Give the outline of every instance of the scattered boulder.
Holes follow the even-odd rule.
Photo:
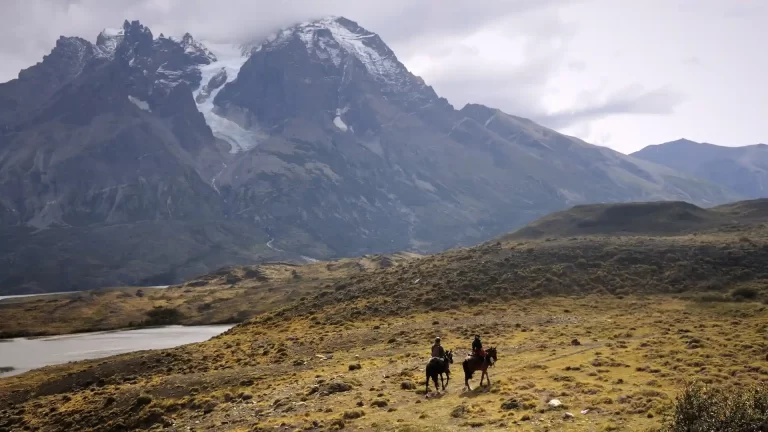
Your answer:
[[[362,368],[361,364],[357,363],[353,364],[350,364],[348,368],[349,368],[349,372],[350,371],[358,370]]]
[[[562,404],[562,402],[557,399],[551,399],[548,403],[549,407],[553,408],[557,408],[561,406]]]
[[[563,419],[568,420],[572,420],[574,418],[574,414],[573,414],[569,412],[565,412],[563,415]]]
[[[575,338],[573,340],[572,338],[571,345],[574,346],[580,346],[581,344],[579,340]]]

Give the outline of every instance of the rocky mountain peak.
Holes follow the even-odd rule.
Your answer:
[[[113,58],[117,47],[121,44],[124,37],[124,33],[123,29],[110,28],[106,28],[97,36],[96,45],[101,56],[109,58]]]
[[[416,87],[424,87],[424,82],[412,75],[377,34],[362,27],[355,22],[343,17],[330,16],[316,20],[300,23],[275,33],[253,50],[257,52],[261,50],[272,51],[283,49],[292,42],[300,41],[314,60],[343,69],[351,62],[355,62],[388,90],[396,92],[411,91]]]
[[[205,45],[194,39],[190,33],[185,33],[180,42],[179,43],[184,50],[185,54],[200,64],[209,64],[218,61],[216,57]]]
[[[458,112],[419,78],[410,73],[378,35],[343,17],[331,17],[289,26],[243,54],[240,46],[212,43],[208,49],[188,33],[179,38],[155,37],[137,20],[100,32],[95,44],[78,38],[63,38],[45,60],[20,74],[20,79],[0,85],[0,224],[22,233],[48,229],[48,235],[18,235],[0,258],[27,257],[15,270],[0,266],[0,289],[31,273],[17,270],[49,261],[53,267],[24,285],[45,284],[50,290],[138,283],[150,280],[163,285],[223,264],[255,260],[254,253],[281,256],[292,253],[320,258],[407,249],[426,251],[483,240],[505,232],[541,214],[576,203],[685,198],[700,203],[719,203],[732,197],[723,188],[556,133],[534,123],[482,105],[469,105]],[[56,243],[84,253],[74,264],[39,256],[41,250],[57,255]],[[106,261],[129,254],[142,258],[130,263]],[[160,250],[164,257],[156,263],[149,252]],[[115,227],[104,235],[104,224]],[[101,261],[104,270],[92,270]]]

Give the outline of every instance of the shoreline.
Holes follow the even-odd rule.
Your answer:
[[[0,366],[0,380],[43,368],[57,366],[73,362],[87,361],[150,350],[166,349],[188,344],[201,342],[226,332],[234,325],[214,325],[196,326],[168,325],[134,329],[104,331],[36,338],[21,338],[6,340],[16,353],[9,352],[9,356],[5,358]]]
[[[79,329],[71,331],[53,332],[27,332],[23,331],[15,332],[4,332],[0,331],[0,343],[6,343],[24,339],[27,340],[34,340],[44,338],[60,336],[73,336],[91,334],[128,331],[136,330],[153,329],[173,327],[183,327],[187,328],[213,326],[235,326],[241,324],[241,322],[211,322],[209,323],[203,323],[185,324],[181,323],[162,325],[144,325],[120,326],[96,329]]]
[[[88,290],[72,291],[43,293],[25,294],[0,295],[0,302],[11,299],[19,299],[49,296],[62,295],[68,295],[80,293],[91,292],[106,291],[116,289],[128,288],[149,289],[165,289],[173,285],[160,285],[156,286],[147,286],[113,287],[102,288],[100,289]]]

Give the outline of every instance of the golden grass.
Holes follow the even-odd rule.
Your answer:
[[[274,309],[313,293],[326,284],[356,274],[369,272],[418,258],[415,254],[402,253],[390,255],[374,255],[331,262],[320,262],[301,266],[279,263],[227,268],[167,289],[128,287],[51,296],[9,299],[0,302],[0,337],[48,335],[107,330],[138,326],[147,323],[147,312],[157,307],[177,309],[181,315],[178,324],[194,325],[241,322],[260,313]]]
[[[250,322],[206,343],[156,352],[131,354],[109,359],[55,367],[0,381],[0,400],[15,400],[14,408],[0,404],[0,426],[8,421],[45,431],[79,427],[103,430],[173,424],[180,429],[190,426],[197,430],[271,430],[282,425],[284,430],[327,430],[336,428],[389,431],[430,430],[500,430],[512,427],[522,430],[642,430],[659,427],[678,390],[690,379],[726,387],[768,380],[766,331],[768,319],[764,305],[754,303],[702,303],[665,296],[633,297],[589,296],[577,298],[558,297],[498,302],[437,313],[419,313],[401,317],[372,317],[333,326],[301,317],[272,323]],[[466,352],[472,333],[483,333],[485,344],[499,346],[499,362],[490,371],[492,386],[464,393],[460,359],[452,368],[452,379],[446,392],[424,396],[424,368],[432,338],[439,334],[447,347]],[[352,386],[348,391],[334,392],[334,382]],[[554,410],[546,402],[555,397],[564,405]],[[403,381],[415,382],[416,390],[403,390]],[[360,363],[361,369],[350,371],[349,365]],[[470,383],[478,387],[478,373]],[[316,311],[318,317],[332,311]]]

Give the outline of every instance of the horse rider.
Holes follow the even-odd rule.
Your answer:
[[[444,358],[445,355],[445,351],[441,344],[441,340],[440,337],[436,337],[434,343],[434,344],[431,349],[431,356],[434,358]]]
[[[479,357],[483,359],[485,359],[486,355],[485,351],[484,351],[482,346],[482,342],[479,335],[475,335],[474,339],[472,343],[472,354]]]

